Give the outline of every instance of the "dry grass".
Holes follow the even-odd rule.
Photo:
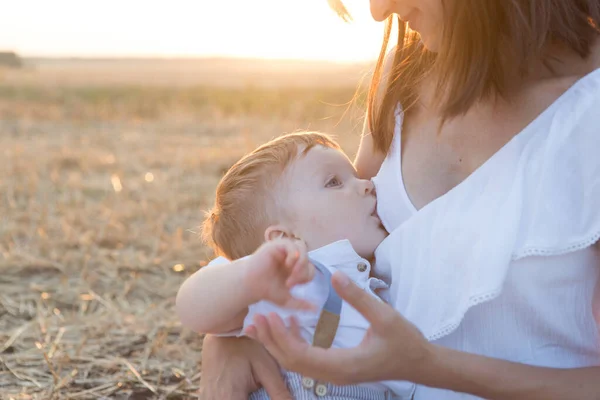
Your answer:
[[[328,63],[309,61],[302,62],[279,60],[244,60],[216,59],[188,59],[184,60],[152,59],[96,60],[74,59],[70,60],[36,59],[25,60],[25,70],[4,70],[5,79],[22,84],[32,83],[37,86],[98,86],[131,85],[181,87],[210,84],[222,87],[238,88],[244,86],[279,87],[283,84],[287,87],[304,87],[308,86],[331,87],[355,87],[359,80],[364,77],[370,66],[364,63],[348,64]]]
[[[202,210],[210,204],[217,179],[237,158],[260,143],[279,134],[305,128],[323,130],[337,135],[347,150],[354,151],[360,129],[359,113],[354,108],[342,119],[346,106],[334,106],[349,100],[355,91],[353,85],[316,89],[283,86],[289,77],[265,88],[260,85],[216,87],[200,81],[169,86],[167,77],[156,78],[165,85],[140,85],[139,79],[101,82],[97,76],[90,86],[79,80],[86,73],[54,65],[54,82],[40,69],[4,73],[0,86],[0,239],[0,394],[1,399],[135,399],[164,398],[175,399],[192,397],[200,382],[201,337],[181,328],[173,310],[175,293],[184,279],[204,264],[210,256],[194,232],[202,217]],[[106,76],[119,76],[110,65],[104,65]],[[100,64],[95,64],[95,74],[100,75]],[[77,77],[72,82],[67,79],[69,73]]]

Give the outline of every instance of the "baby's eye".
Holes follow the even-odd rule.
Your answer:
[[[332,177],[327,181],[325,186],[326,188],[340,186],[342,183],[340,179],[336,177]]]

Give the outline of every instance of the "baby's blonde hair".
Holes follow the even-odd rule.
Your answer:
[[[215,253],[232,260],[251,254],[264,242],[264,233],[268,226],[274,223],[280,211],[272,195],[272,191],[281,175],[295,158],[305,154],[312,148],[318,145],[339,150],[340,146],[327,135],[315,132],[301,132],[281,136],[264,144],[242,158],[231,167],[217,185],[215,203],[212,209],[206,213],[202,228],[203,241],[214,249]]]

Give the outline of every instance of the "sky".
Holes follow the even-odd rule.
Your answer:
[[[0,25],[0,51],[13,50],[24,56],[67,56],[84,57],[161,56],[168,57],[191,56],[220,56],[347,61],[354,62],[374,59],[378,55],[384,24],[374,22],[370,17],[368,0],[346,0],[347,5],[354,18],[354,23],[344,23],[328,6],[326,0],[130,0],[16,0],[5,2],[2,8],[2,21]]]

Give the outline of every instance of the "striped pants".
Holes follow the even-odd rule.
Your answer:
[[[337,386],[330,384],[326,384],[326,391],[321,393],[321,395],[317,395],[315,388],[305,388],[302,383],[302,378],[299,374],[292,372],[285,372],[285,381],[290,392],[295,400],[391,400],[397,398],[389,391],[383,391],[355,385],[343,386]],[[265,390],[261,388],[250,395],[248,400],[270,400],[270,398]]]

